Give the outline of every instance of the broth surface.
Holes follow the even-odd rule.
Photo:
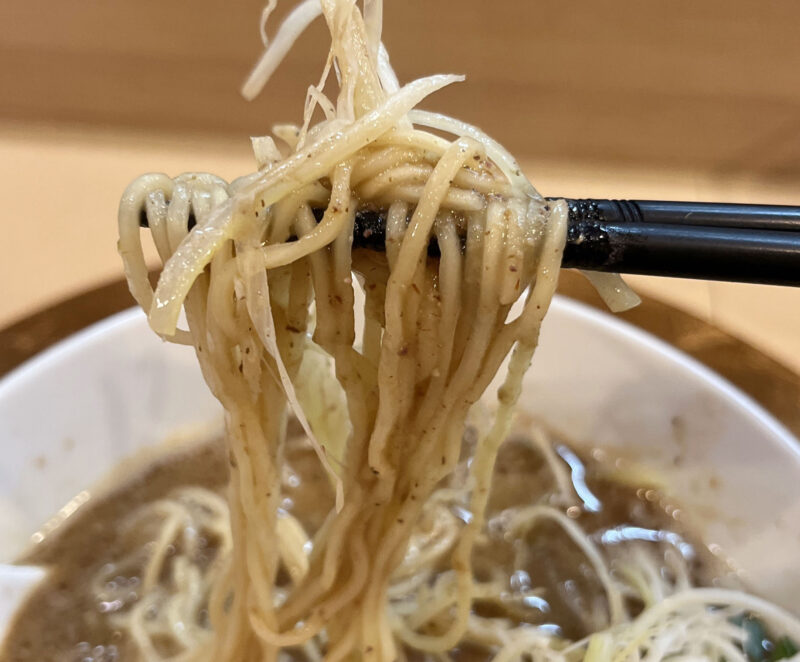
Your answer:
[[[222,438],[159,459],[102,497],[91,500],[20,561],[52,569],[46,581],[35,590],[19,612],[4,645],[1,659],[6,662],[107,662],[136,659],[126,635],[112,624],[110,615],[136,601],[137,574],[129,570],[109,582],[120,602],[99,601],[89,588],[93,577],[103,568],[121,560],[131,547],[130,534],[123,535],[120,524],[141,505],[163,498],[179,486],[200,486],[224,494],[228,473],[228,462]],[[504,512],[536,503],[555,503],[556,483],[542,455],[519,433],[510,437],[501,447],[494,472],[485,533],[474,554],[474,571],[478,581],[503,576],[509,600],[473,604],[477,614],[548,626],[567,638],[577,639],[603,625],[604,592],[587,561],[560,526],[544,521],[523,537],[511,540],[504,529]],[[556,440],[554,448],[569,470],[581,504],[567,509],[567,516],[576,521],[611,559],[627,541],[638,540],[652,547],[652,554],[681,553],[689,557],[693,582],[705,586],[721,573],[721,564],[667,512],[673,511],[662,495],[647,486],[632,486],[616,481],[602,464]],[[292,513],[310,534],[317,530],[334,502],[333,492],[326,476],[308,442],[295,433],[287,445],[287,469],[283,477],[283,508]],[[488,652],[467,645],[451,653],[453,659],[484,660]],[[214,559],[215,541],[207,540],[208,561]],[[136,544],[146,545],[148,532],[145,526]],[[452,507],[457,518],[469,518],[469,514]],[[597,622],[586,616],[597,613]]]

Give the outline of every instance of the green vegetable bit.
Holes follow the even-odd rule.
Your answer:
[[[750,614],[743,614],[730,620],[744,630],[748,636],[742,644],[743,651],[751,662],[776,662],[793,656],[798,653],[798,645],[788,637],[775,638],[767,629],[763,622],[758,618]]]

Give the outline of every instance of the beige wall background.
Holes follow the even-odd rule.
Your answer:
[[[468,81],[431,98],[426,105],[477,123],[512,149],[537,187],[548,195],[800,203],[800,3],[792,0],[601,0],[581,3],[558,0],[386,0],[385,40],[402,80],[434,72],[466,73]],[[142,171],[212,170],[228,178],[252,169],[248,135],[266,133],[273,122],[298,118],[308,82],[316,80],[328,46],[321,24],[305,35],[263,96],[249,105],[238,96],[238,86],[261,49],[257,29],[261,0],[226,3],[219,0],[84,0],[79,3],[0,0],[0,276],[0,326],[40,307],[121,273],[114,247],[116,204],[127,182]],[[632,277],[635,287],[725,327],[800,370],[800,293],[791,289]]]

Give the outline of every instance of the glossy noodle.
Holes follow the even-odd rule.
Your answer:
[[[538,442],[560,486],[557,502],[530,505],[507,514],[504,524],[511,536],[523,536],[547,524],[563,530],[601,584],[605,600],[592,611],[597,633],[574,642],[547,628],[476,612],[474,603],[500,601],[502,584],[474,572],[474,550],[485,536],[487,504],[497,452],[511,430],[513,411],[556,285],[566,233],[567,204],[544,201],[503,147],[479,130],[454,119],[414,109],[425,97],[461,78],[435,75],[400,87],[381,40],[382,1],[308,0],[299,4],[270,41],[265,31],[274,0],[264,12],[265,52],[243,89],[248,98],[259,92],[299,34],[320,16],[331,31],[331,46],[319,84],[309,88],[302,125],[276,127],[274,136],[253,139],[258,171],[229,183],[209,174],[144,175],[125,191],[119,214],[120,250],[132,293],[148,315],[153,330],[168,340],[193,345],[208,385],[225,408],[230,475],[226,504],[198,487],[146,505],[136,516],[154,522],[160,533],[149,556],[142,603],[116,617],[145,660],[269,661],[290,656],[311,661],[443,659],[469,643],[499,662],[510,660],[743,659],[742,630],[729,619],[742,611],[756,612],[778,631],[800,640],[800,626],[790,614],[736,590],[691,588],[684,561],[676,556],[666,577],[646,554],[632,552],[612,569],[595,542],[563,510],[578,500],[547,440]],[[328,477],[335,498],[318,529],[312,532],[282,506],[288,424],[293,417],[300,423]],[[387,218],[385,254],[352,248],[354,217],[359,208],[382,210]],[[201,566],[191,561],[191,540],[182,540],[187,522],[224,540],[215,561]],[[138,225],[143,208],[163,267],[155,291],[148,280]],[[505,373],[491,412],[476,405],[500,369]],[[464,461],[467,424],[479,430],[470,461]],[[177,559],[164,566],[166,546],[179,550]],[[440,258],[427,255],[431,240],[438,242]],[[177,328],[182,309],[188,328]]]

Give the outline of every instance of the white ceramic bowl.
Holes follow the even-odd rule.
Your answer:
[[[556,298],[543,327],[540,347],[526,379],[522,407],[576,443],[614,448],[661,472],[674,495],[701,528],[707,542],[718,546],[741,568],[752,589],[797,611],[800,601],[800,465],[800,444],[790,433],[748,397],[692,359],[647,334],[607,314],[563,298]],[[132,309],[109,318],[51,348],[0,381],[0,435],[5,453],[0,468],[0,563],[12,560],[26,545],[32,533],[73,496],[90,487],[121,460],[187,426],[212,422],[220,416],[219,406],[205,389],[191,349],[163,343],[150,332],[141,312]],[[0,633],[4,613],[0,604]]]

